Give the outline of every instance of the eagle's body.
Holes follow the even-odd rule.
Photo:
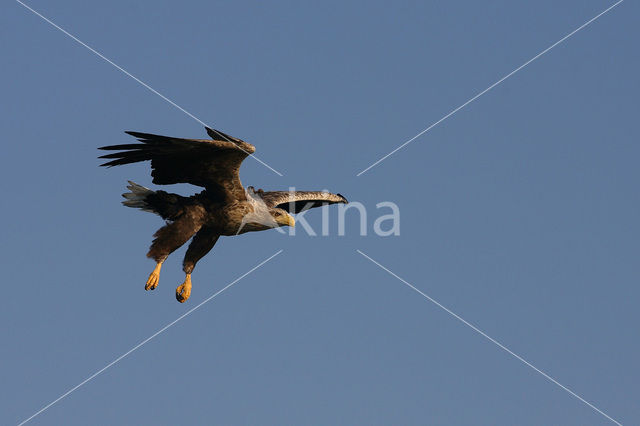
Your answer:
[[[168,222],[155,233],[153,242],[147,256],[156,260],[156,267],[148,279],[145,289],[152,290],[157,286],[162,264],[170,254],[193,237],[184,258],[183,269],[186,274],[185,282],[176,289],[176,298],[181,302],[187,301],[191,291],[191,274],[197,262],[210,251],[220,236],[230,236],[282,226],[294,226],[295,222],[290,214],[327,204],[348,202],[340,194],[300,191],[291,192],[283,191],[266,192],[243,187],[239,178],[239,168],[242,161],[256,150],[253,145],[210,128],[206,129],[212,140],[174,138],[137,132],[127,132],[143,143],[108,146],[99,149],[120,151],[99,157],[111,159],[102,166],[113,166],[151,160],[153,183],[158,184],[190,183],[206,189],[190,197],[185,197],[163,191],[154,191],[132,182],[128,187],[131,192],[123,194],[126,206],[139,208],[159,215]]]

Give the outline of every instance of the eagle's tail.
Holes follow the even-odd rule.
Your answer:
[[[147,202],[146,200],[148,196],[155,193],[155,191],[149,189],[132,181],[128,181],[129,185],[126,187],[132,192],[125,193],[121,195],[127,199],[122,202],[123,205],[134,208],[139,208],[143,210],[148,212],[157,213]]]

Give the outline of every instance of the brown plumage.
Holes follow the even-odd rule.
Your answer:
[[[125,132],[139,139],[139,143],[106,146],[98,149],[118,151],[99,157],[110,160],[100,165],[109,167],[151,160],[153,183],[161,185],[188,183],[206,188],[201,192],[190,197],[185,197],[163,191],[154,191],[130,181],[128,188],[131,192],[123,194],[126,199],[124,205],[156,213],[168,222],[157,231],[147,256],[156,260],[156,265],[145,286],[146,291],[156,289],[162,264],[170,254],[193,237],[184,258],[183,269],[186,275],[185,282],[176,289],[176,299],[182,303],[189,298],[191,290],[191,274],[197,262],[210,251],[220,236],[229,236],[283,226],[294,226],[295,221],[290,214],[300,212],[309,208],[336,203],[348,203],[340,194],[312,191],[254,191],[253,187],[244,188],[239,177],[239,169],[243,160],[256,151],[253,145],[210,128],[205,127],[211,139],[185,139],[135,132]]]

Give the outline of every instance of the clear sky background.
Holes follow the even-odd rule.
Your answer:
[[[331,237],[288,236],[272,231],[224,239],[196,266],[192,298],[184,305],[175,301],[184,247],[168,259],[155,292],[142,289],[154,263],[145,257],[153,232],[163,224],[158,217],[120,205],[127,179],[152,187],[148,163],[106,170],[98,167],[98,146],[131,142],[124,129],[187,137],[205,137],[202,126],[18,4],[4,1],[0,15],[2,62],[0,69],[2,152],[0,157],[2,301],[0,312],[0,424],[17,424],[281,248],[283,253],[31,421],[33,425],[316,424],[614,424],[357,254],[360,249],[622,423],[640,424],[639,266],[640,216],[638,125],[640,9],[636,1],[625,2],[435,128],[360,177],[355,174],[612,4],[606,1],[297,2],[98,2],[33,0],[30,5],[210,125],[257,145],[257,155],[285,175],[280,177],[251,158],[246,160],[241,173],[244,184],[268,189],[330,189],[367,206],[369,235],[359,236],[357,214],[349,212],[346,237],[337,237],[337,209],[330,209]],[[401,236],[382,238],[371,233],[380,201],[394,201],[401,209]],[[306,219],[319,230],[322,211],[308,212]],[[186,195],[199,189],[185,185],[170,189]]]

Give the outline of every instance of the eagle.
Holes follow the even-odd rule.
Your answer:
[[[211,250],[221,236],[229,236],[287,226],[295,227],[295,218],[291,215],[315,207],[337,203],[348,203],[342,195],[319,191],[273,191],[255,190],[252,186],[244,188],[239,177],[239,170],[243,160],[256,151],[252,144],[205,126],[206,131],[212,139],[186,139],[129,131],[124,132],[138,139],[138,143],[113,145],[97,148],[102,150],[117,151],[98,157],[110,160],[100,165],[109,167],[151,160],[152,182],[158,185],[188,183],[204,188],[203,192],[187,197],[160,190],[152,190],[130,181],[127,188],[131,191],[123,194],[125,206],[139,209],[157,214],[167,223],[155,232],[147,257],[157,262],[145,285],[145,290],[153,290],[157,287],[162,264],[170,254],[191,239],[183,261],[184,282],[176,288],[176,299],[182,303],[189,299],[192,287],[191,275],[197,262]]]

